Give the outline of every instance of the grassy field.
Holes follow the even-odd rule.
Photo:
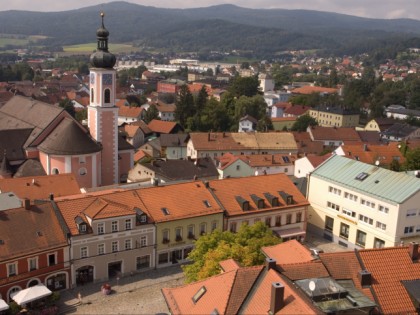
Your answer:
[[[8,45],[24,47],[30,43],[31,42],[35,43],[39,40],[47,38],[44,36],[26,36],[22,35],[4,34],[0,34],[0,48],[3,48]]]
[[[64,46],[63,48],[65,53],[76,53],[80,54],[87,53],[92,53],[95,49],[96,51],[97,44],[95,43],[87,43],[89,44],[84,44],[68,46]],[[128,53],[132,52],[137,51],[140,49],[138,48],[128,44],[110,44],[109,47],[109,51],[115,53],[121,53],[125,52]]]

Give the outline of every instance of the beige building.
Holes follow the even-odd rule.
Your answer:
[[[191,133],[187,146],[187,156],[193,159],[208,157],[214,159],[227,153],[231,153],[235,155],[270,154],[293,154],[297,153],[297,145],[292,133],[265,133],[261,132],[251,133],[230,133],[226,132],[214,133]]]
[[[395,172],[336,155],[326,161],[312,172],[308,178],[308,200],[311,205],[308,222],[308,229],[345,247],[352,248],[377,248],[393,246],[413,241],[420,242],[420,211],[419,207],[420,193],[420,179],[403,173]]]
[[[57,205],[71,234],[70,254],[72,277],[71,286],[83,285],[84,283],[101,281],[147,270],[155,267],[155,228],[151,217],[135,191],[127,191],[121,192],[110,191],[98,194],[83,196],[68,200],[57,200]]]
[[[309,110],[309,115],[314,118],[315,118],[319,126],[324,127],[355,127],[359,125],[359,113],[353,110],[340,108],[341,107],[333,107],[319,106]]]
[[[275,175],[256,176],[209,181],[209,188],[213,193],[225,210],[224,225],[224,230],[228,230],[233,232],[237,232],[242,224],[252,225],[257,222],[262,221],[268,226],[279,236],[286,240],[293,239],[304,240],[306,233],[306,223],[309,204],[305,198],[289,178],[286,174],[273,174]]]
[[[196,181],[187,183],[155,187],[136,190],[137,191],[154,220],[156,227],[156,246],[157,256],[156,267],[163,267],[178,263],[185,262],[188,254],[193,248],[195,240],[202,235],[217,229],[223,229],[223,210],[202,181]]]

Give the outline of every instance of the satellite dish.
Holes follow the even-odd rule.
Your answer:
[[[259,174],[258,170],[255,171],[255,176],[258,176]]]
[[[378,166],[379,166],[380,162],[378,159],[376,162],[375,160],[375,165]]]
[[[316,286],[315,282],[312,280],[309,282],[309,289],[313,292],[315,290]]]

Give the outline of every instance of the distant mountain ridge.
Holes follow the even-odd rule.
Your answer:
[[[391,38],[407,39],[420,36],[420,21],[408,19],[385,20],[364,18],[341,14],[304,10],[270,9],[250,9],[228,4],[202,8],[182,9],[169,9],[138,5],[122,1],[118,1],[69,11],[54,12],[6,11],[0,12],[0,33],[50,36],[49,42],[61,45],[91,42],[95,41],[95,31],[100,24],[99,12],[104,11],[106,15],[105,23],[111,34],[110,41],[117,42],[136,42],[140,45],[163,47],[174,49],[256,49],[271,53],[289,48],[296,49],[324,48],[329,49],[355,49],[351,42],[359,42],[364,45]]]

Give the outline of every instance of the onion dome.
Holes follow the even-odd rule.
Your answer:
[[[106,68],[108,69],[113,68],[116,62],[116,58],[114,54],[110,53],[108,50],[108,41],[109,31],[105,28],[104,23],[104,18],[105,14],[103,12],[101,13],[102,23],[101,27],[97,31],[97,51],[90,56],[90,62],[93,67],[98,68]]]

